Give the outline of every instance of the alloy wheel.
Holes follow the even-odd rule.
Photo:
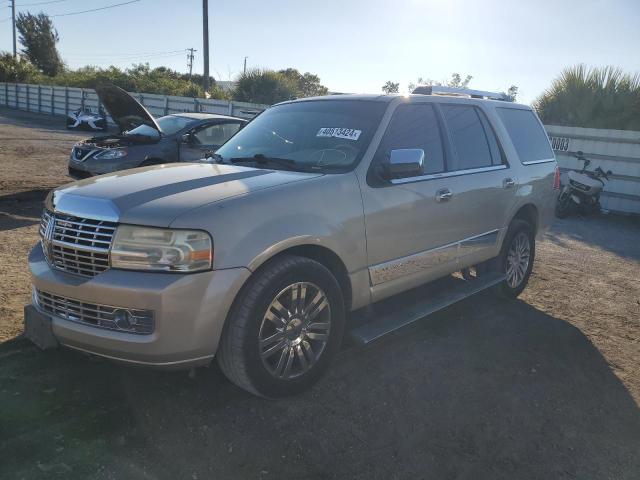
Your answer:
[[[513,238],[507,254],[506,269],[507,282],[510,287],[515,289],[521,284],[525,277],[530,264],[531,248],[529,238],[527,234],[521,231]]]
[[[277,378],[287,380],[304,374],[318,361],[328,342],[331,326],[331,310],[327,296],[321,288],[311,282],[298,282],[288,286],[278,293],[270,304],[262,320],[259,332],[259,353],[264,366],[270,374]]]

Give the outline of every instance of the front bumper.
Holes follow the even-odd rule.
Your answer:
[[[227,314],[238,291],[250,275],[250,270],[243,268],[212,271],[193,274],[151,273],[110,269],[92,278],[81,277],[51,268],[45,259],[41,246],[37,244],[29,255],[29,265],[34,287],[45,292],[86,302],[153,311],[155,323],[154,333],[144,335],[103,329],[48,315],[51,319],[53,334],[61,345],[121,362],[166,368],[188,368],[208,364],[215,354]]]

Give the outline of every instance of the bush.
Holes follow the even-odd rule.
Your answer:
[[[543,93],[533,104],[544,124],[551,125],[561,125],[592,128],[633,130],[640,130],[640,76],[628,74],[617,68],[609,67],[589,69],[582,64],[564,70],[548,90]]]
[[[29,83],[38,83],[44,81],[44,76],[36,67],[23,57],[19,56],[15,58],[10,53],[4,52],[6,53],[0,53],[0,82]]]
[[[93,88],[101,82],[110,82],[128,91],[155,94],[195,97],[204,97],[204,90],[200,85],[188,80],[186,75],[164,67],[151,69],[148,64],[138,64],[123,70],[114,66],[103,68],[92,66],[87,66],[74,70],[65,70],[53,77],[45,76],[32,64],[23,57],[15,59],[8,53],[0,54],[0,81],[42,84],[83,88]],[[210,93],[212,98],[226,99],[228,95],[213,82]]]
[[[321,84],[318,76],[308,72],[301,74],[297,69],[289,68],[289,69],[277,71],[265,69],[253,69],[238,76],[236,88],[233,93],[233,99],[239,101],[266,104],[272,104],[296,98],[323,95],[328,94],[328,89]]]

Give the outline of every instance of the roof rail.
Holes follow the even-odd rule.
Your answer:
[[[465,96],[473,98],[487,99],[505,101],[513,101],[510,97],[503,93],[490,92],[465,88],[430,85],[426,85],[424,86],[419,86],[414,89],[412,93],[414,94],[435,95],[444,95]]]

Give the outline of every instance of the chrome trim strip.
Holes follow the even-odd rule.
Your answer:
[[[478,168],[473,169],[461,170],[432,174],[391,180],[391,184],[403,184],[418,181],[452,177],[464,175],[494,171],[508,168],[505,164]]]
[[[458,242],[457,242],[425,251],[420,252],[376,265],[369,268],[372,287],[401,277],[410,275],[446,262],[454,261],[457,257]]]
[[[71,248],[77,250],[94,253],[101,253],[105,254],[109,253],[109,248],[96,247],[81,245],[79,244],[66,242],[58,240],[52,240],[50,244]]]
[[[496,229],[486,233],[463,240],[460,242],[459,251],[459,258],[475,253],[481,250],[495,245],[497,242],[500,230]]]
[[[490,231],[435,248],[419,252],[411,255],[388,261],[369,267],[371,285],[374,286],[422,271],[448,262],[455,261],[461,256],[465,256],[496,244],[501,229],[495,229]]]
[[[520,162],[524,165],[531,165],[545,163],[555,162],[557,160],[554,158],[550,159],[546,159],[532,161],[522,162]]]
[[[209,355],[184,360],[165,362],[153,362],[133,360],[118,357],[100,353],[66,343],[61,340],[60,344],[68,348],[69,348],[86,353],[109,359],[114,361],[140,365],[163,367],[167,365],[167,367],[176,365],[187,364],[198,362],[203,362],[207,360],[212,360],[215,356]],[[120,333],[128,333],[126,332],[117,332]]]

